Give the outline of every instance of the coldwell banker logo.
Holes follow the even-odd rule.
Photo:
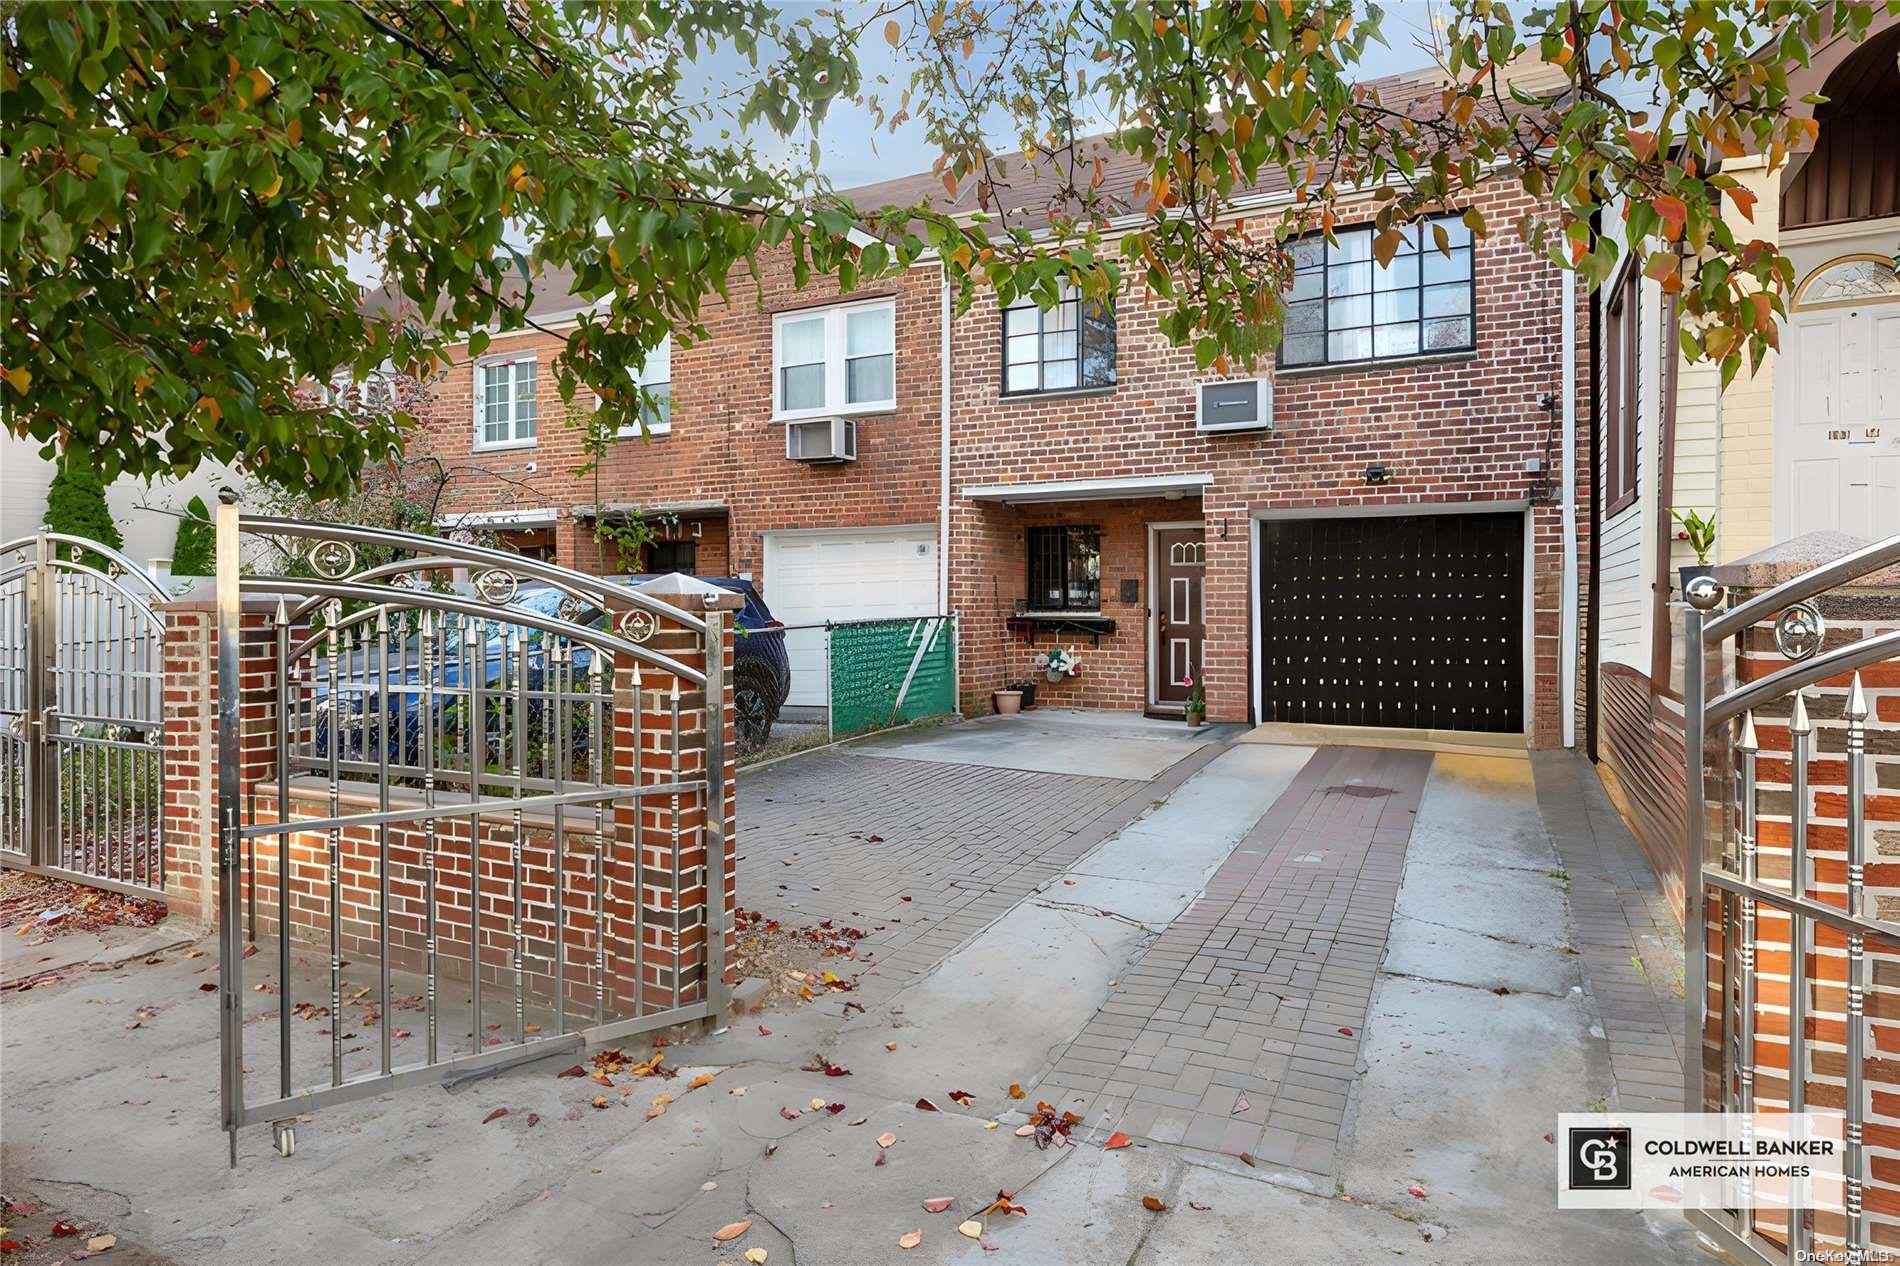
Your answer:
[[[1632,1130],[1627,1127],[1573,1127],[1568,1130],[1569,1166],[1569,1186],[1573,1191],[1627,1191],[1631,1189]]]

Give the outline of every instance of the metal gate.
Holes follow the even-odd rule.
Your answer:
[[[1259,526],[1259,654],[1262,717],[1265,721],[1515,733],[1523,730],[1525,515],[1520,512],[1262,520]]]
[[[295,1115],[412,1083],[441,1081],[723,1012],[727,817],[723,612],[692,614],[602,579],[501,551],[405,533],[240,515],[228,501],[217,509],[222,1102],[234,1165],[240,1126],[271,1121],[286,1151]],[[239,558],[289,560],[273,574],[239,576]]]
[[[1844,1114],[1844,1213],[1816,1212],[1797,1198],[1787,1207],[1690,1212],[1692,1220],[1738,1258],[1757,1262],[1865,1261],[1900,1230],[1891,1220],[1874,1236],[1868,1210],[1900,1207],[1891,1157],[1900,1141],[1900,1067],[1891,1062],[1900,997],[1900,926],[1885,916],[1893,906],[1870,893],[1869,803],[1880,782],[1870,779],[1870,752],[1897,752],[1892,662],[1900,657],[1900,632],[1878,617],[1868,621],[1866,593],[1844,597],[1840,607],[1874,629],[1829,640],[1822,608],[1834,591],[1900,560],[1899,535],[1855,552],[1715,615],[1725,593],[1711,577],[1694,579],[1687,590],[1685,695],[1688,859],[1685,988],[1687,1008],[1686,1110],[1720,1112],[1838,1110]],[[1770,652],[1791,663],[1761,674],[1731,672],[1725,644],[1772,620],[1772,646],[1757,647],[1755,663]]]
[[[44,531],[0,545],[0,864],[78,881],[96,887],[149,896],[165,887],[161,832],[163,751],[162,654],[165,624],[155,607],[169,596],[158,579],[111,546],[64,533]]]

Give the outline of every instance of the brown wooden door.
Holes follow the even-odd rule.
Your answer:
[[[1150,697],[1153,705],[1169,708],[1181,707],[1189,695],[1189,677],[1200,677],[1204,636],[1204,530],[1200,527],[1157,527],[1150,533],[1153,584],[1150,597],[1151,661]]]

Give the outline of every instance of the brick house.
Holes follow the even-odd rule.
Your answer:
[[[1337,244],[1303,240],[1288,342],[1258,377],[1214,382],[1156,329],[1157,301],[1136,282],[1107,311],[1076,303],[1000,312],[989,294],[953,320],[934,262],[848,295],[792,286],[788,260],[766,258],[760,283],[701,315],[710,337],[673,346],[641,375],[670,385],[670,408],[648,440],[617,443],[594,475],[575,477],[582,450],[546,369],[558,339],[538,331],[498,337],[474,365],[455,357],[410,448],[452,469],[444,521],[477,524],[582,569],[680,569],[751,576],[784,622],[959,611],[964,709],[987,712],[992,690],[1037,674],[1035,656],[1059,645],[1082,657],[1078,675],[1042,687],[1038,703],[1180,713],[1190,672],[1205,685],[1209,719],[1502,731],[1543,747],[1568,742],[1575,694],[1574,614],[1585,585],[1581,523],[1564,506],[1565,468],[1574,504],[1587,504],[1588,311],[1567,274],[1541,260],[1507,228],[1532,203],[1497,181],[1472,199],[1494,231],[1475,245],[1455,216],[1440,219],[1451,253],[1409,249],[1383,269],[1370,259],[1371,201],[1341,216]],[[602,557],[590,524],[635,508],[666,538],[637,564]],[[823,702],[815,641],[793,638],[793,704]],[[556,328],[575,313],[558,276],[538,285],[534,320]],[[861,206],[914,198],[939,185],[930,175],[852,191]],[[1387,94],[1437,102],[1437,82],[1425,74],[1380,81]],[[852,461],[792,460],[794,445],[855,444]],[[1264,184],[1235,207],[1248,214],[1291,202],[1287,189]]]

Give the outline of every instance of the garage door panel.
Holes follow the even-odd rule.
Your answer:
[[[776,617],[787,625],[914,616],[936,612],[936,528],[919,527],[808,535],[768,533],[764,597]],[[792,669],[791,705],[822,706],[826,701],[824,632],[816,629],[788,631],[786,645]]]
[[[1274,520],[1261,524],[1260,593],[1262,720],[1302,723],[1522,732],[1523,519],[1518,513]]]

